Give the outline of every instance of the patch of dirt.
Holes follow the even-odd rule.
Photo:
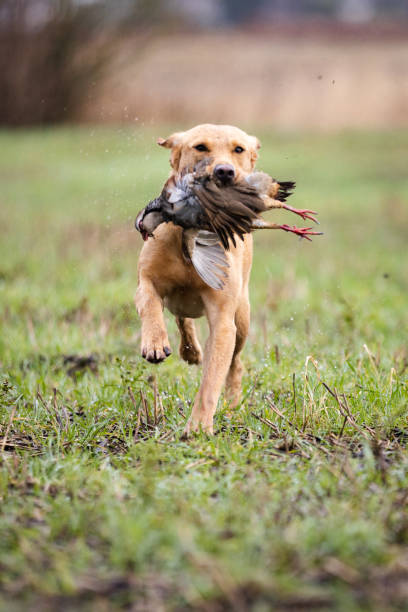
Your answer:
[[[95,354],[91,354],[87,356],[71,355],[63,355],[63,364],[66,369],[69,376],[73,377],[84,372],[88,370],[95,374],[95,376],[98,372],[98,358]]]

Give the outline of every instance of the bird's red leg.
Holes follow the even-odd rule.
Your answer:
[[[322,235],[322,232],[309,231],[313,229],[311,228],[298,228],[295,226],[291,226],[284,224],[277,226],[277,227],[287,232],[290,232],[295,234],[302,238],[304,238],[310,241],[312,241],[311,240],[310,236],[317,235]]]
[[[317,212],[312,210],[306,209],[298,209],[291,206],[285,202],[278,201],[271,197],[265,196],[263,198],[267,208],[268,209],[282,208],[299,215],[304,219],[309,219],[318,224],[319,224],[318,220],[313,216],[317,214]]]
[[[307,209],[297,209],[285,203],[282,203],[282,208],[283,208],[292,212],[302,217],[303,220],[309,219],[316,223],[317,224],[319,224],[318,220],[312,215],[314,215],[318,214],[315,211]]]

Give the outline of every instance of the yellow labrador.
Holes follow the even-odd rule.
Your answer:
[[[175,316],[181,337],[179,353],[183,359],[192,364],[203,363],[203,372],[201,384],[195,400],[192,412],[185,429],[186,434],[200,429],[213,433],[213,418],[224,381],[227,396],[233,407],[239,402],[241,391],[242,366],[240,356],[249,330],[250,310],[248,295],[248,285],[252,261],[252,236],[248,234],[226,253],[229,265],[228,277],[222,290],[215,290],[206,285],[183,255],[182,246],[182,229],[168,223],[159,226],[155,232],[155,237],[146,241],[140,254],[138,270],[139,282],[135,298],[136,307],[141,318],[141,350],[144,358],[155,363],[162,361],[171,353],[163,312],[164,305]],[[203,158],[211,158],[209,169],[221,183],[230,184],[252,172],[257,159],[257,152],[260,146],[258,139],[235,127],[223,125],[204,124],[159,140],[158,144],[171,150],[171,174],[178,174],[186,168],[193,168]],[[204,315],[208,318],[209,334],[202,359],[202,351],[196,335],[193,319]]]

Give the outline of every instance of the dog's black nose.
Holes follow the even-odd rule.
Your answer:
[[[230,164],[218,164],[214,169],[214,176],[218,179],[225,184],[232,183],[235,176],[235,172],[234,167]]]

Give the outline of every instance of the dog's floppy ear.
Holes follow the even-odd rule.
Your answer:
[[[160,138],[157,140],[157,144],[163,147],[171,149],[170,163],[173,169],[177,171],[181,155],[181,150],[183,139],[184,132],[178,132],[171,135],[167,139]]]
[[[261,145],[261,144],[258,138],[254,136],[249,136],[250,145],[251,151],[251,158],[252,166],[254,167],[256,162],[258,158],[258,153],[256,152],[260,149]]]

